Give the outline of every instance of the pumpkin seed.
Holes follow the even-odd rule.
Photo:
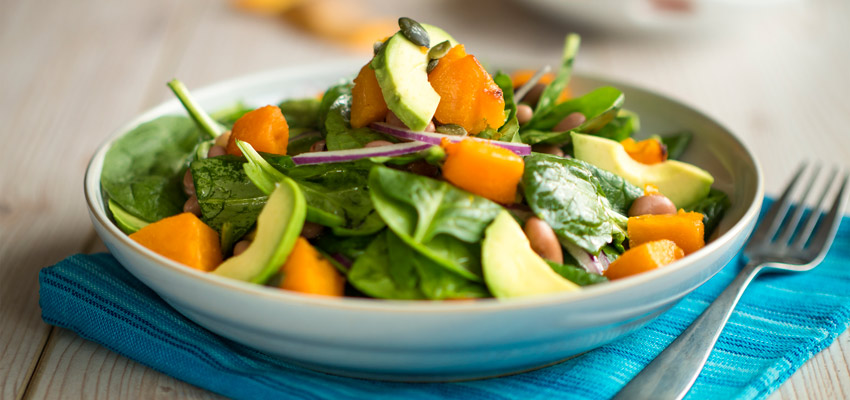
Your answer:
[[[430,38],[428,33],[418,22],[406,17],[401,17],[398,21],[399,26],[403,35],[411,42],[419,46],[430,47]]]
[[[446,55],[451,47],[450,42],[447,40],[436,45],[429,50],[428,55],[429,59],[435,59],[433,60],[439,59]]]
[[[434,69],[436,68],[439,62],[439,59],[433,59],[429,61],[429,62],[426,69],[426,72],[429,73]]]
[[[436,131],[443,134],[461,136],[467,136],[468,132],[462,126],[455,124],[447,124],[441,125],[436,127]]]
[[[383,47],[385,43],[386,42],[380,41],[376,41],[373,45],[373,51],[374,55],[377,55]]]

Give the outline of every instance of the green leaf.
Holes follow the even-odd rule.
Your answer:
[[[470,281],[446,269],[413,249],[409,245],[390,230],[386,230],[376,237],[366,250],[353,264],[348,276],[349,282],[359,290],[373,297],[389,299],[427,299],[436,300],[489,297],[489,293],[482,284]]]
[[[585,286],[605,282],[609,281],[606,277],[588,272],[582,268],[577,266],[557,263],[549,260],[545,260],[554,271],[563,277],[580,286]]]
[[[316,239],[315,244],[316,246],[332,256],[338,254],[343,256],[351,260],[355,260],[365,253],[366,249],[378,234],[351,236],[341,236],[335,235],[331,232],[325,232]]]
[[[234,242],[246,234],[254,225],[259,214],[266,202],[268,196],[256,186],[248,177],[243,167],[245,163],[243,157],[227,156],[192,161],[191,168],[196,191],[202,214],[202,220],[208,225],[219,232],[223,236],[227,236],[229,242]]]
[[[329,88],[324,94],[320,102],[317,114],[317,122],[319,130],[320,130],[324,136],[326,133],[326,121],[332,105],[333,105],[340,96],[344,95],[348,95],[350,96],[353,85],[350,81],[345,80]]]
[[[253,108],[247,106],[247,105],[240,101],[226,108],[221,109],[214,112],[210,115],[212,118],[228,128],[232,128],[235,122],[245,114],[253,110]]]
[[[319,129],[319,121],[321,101],[314,98],[299,99],[287,100],[280,103],[279,106],[285,118],[290,129],[307,129],[314,130]]]
[[[519,124],[516,116],[517,108],[514,98],[513,84],[509,75],[499,71],[493,78],[495,83],[499,86],[503,94],[505,102],[505,110],[508,115],[505,123],[498,129],[498,140],[508,142],[522,142],[518,134],[519,128]]]
[[[271,165],[248,143],[237,139],[235,142],[238,147],[248,162],[242,165],[249,179],[264,193],[268,196],[275,189],[277,184],[285,179],[285,175]]]
[[[376,165],[369,174],[369,187],[375,208],[391,230],[409,245],[438,264],[468,279],[481,281],[480,256],[480,241],[486,228],[502,208],[496,203],[457,188],[445,182]]]
[[[561,241],[575,244],[593,254],[597,254],[603,246],[615,240],[622,241],[625,237],[624,227],[627,219],[616,211],[606,197],[603,188],[597,185],[599,181],[585,163],[576,160],[536,153],[525,158],[525,170],[522,180],[526,200],[535,214],[551,226]]]
[[[125,233],[129,235],[148,225],[150,223],[132,215],[119,206],[117,203],[110,199],[108,201],[108,208],[117,226]]]
[[[617,115],[624,101],[624,94],[619,90],[612,87],[602,87],[580,97],[574,98],[555,106],[548,114],[530,122],[523,126],[521,135],[524,143],[535,144],[539,143],[550,144],[559,144],[569,142],[571,131],[558,132],[552,131],[558,123],[571,113],[579,112],[587,118],[583,124],[572,131],[587,133],[595,133],[611,122]]]
[[[332,151],[339,150],[362,148],[368,143],[377,140],[384,140],[395,143],[399,140],[388,135],[374,131],[366,127],[358,128],[357,129],[351,128],[349,120],[351,103],[351,94],[345,94],[339,96],[329,109],[325,122],[326,142],[327,149]]]
[[[689,131],[683,131],[677,133],[666,135],[661,138],[662,143],[667,147],[668,159],[677,160],[679,159],[686,149],[692,138],[693,134]]]
[[[224,133],[227,129],[222,125],[213,119],[210,115],[206,113],[194,99],[183,83],[177,79],[173,79],[167,84],[172,91],[184,106],[189,115],[196,123],[201,130],[210,138],[215,138]]]
[[[694,211],[703,214],[703,222],[705,230],[705,239],[709,238],[716,228],[725,214],[726,210],[730,207],[731,203],[727,195],[722,191],[712,188],[709,193],[708,196],[690,207],[688,211]]]
[[[181,116],[165,116],[142,124],[116,140],[110,148],[105,157],[101,179],[102,188],[109,198],[130,214],[143,220],[153,222],[182,212],[186,197],[182,190],[182,179],[186,164],[190,159],[197,144],[200,133],[192,120]]]
[[[628,110],[620,109],[615,118],[609,123],[595,133],[595,135],[614,140],[620,142],[630,137],[640,129],[640,125],[639,118],[637,114]]]
[[[292,128],[290,131],[290,139],[287,148],[287,155],[292,156],[308,152],[314,143],[324,139],[321,132],[313,130],[306,130],[306,128]]]
[[[618,213],[623,215],[627,215],[633,201],[639,197],[643,196],[643,189],[630,183],[620,176],[605,170],[599,168],[589,163],[575,159],[566,162],[568,163],[579,165],[591,171],[593,178],[593,182],[601,191],[607,199],[614,210]]]
[[[579,49],[580,43],[580,37],[576,34],[568,34],[565,39],[562,61],[561,67],[555,77],[545,88],[540,97],[536,106],[531,121],[527,124],[532,126],[541,118],[549,114],[555,106],[560,95],[567,86],[571,76],[574,60]]]

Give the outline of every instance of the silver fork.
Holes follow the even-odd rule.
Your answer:
[[[821,206],[838,174],[835,168],[810,214],[803,220],[806,198],[813,188],[821,167],[815,168],[800,201],[794,204],[793,213],[789,216],[792,192],[806,169],[805,163],[797,171],[781,196],[771,207],[745,247],[744,254],[748,261],[733,281],[701,315],[674,341],[616,395],[614,399],[681,399],[692,386],[703,367],[732,311],[748,284],[761,272],[767,270],[790,271],[807,271],[818,265],[823,259],[834,237],[841,219],[846,198],[845,193],[850,175],[844,174],[830,210],[822,217]]]

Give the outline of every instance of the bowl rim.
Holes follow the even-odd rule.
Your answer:
[[[162,115],[168,115],[165,111],[179,104],[177,99],[171,99],[144,110],[131,120],[112,132],[97,148],[87,166],[84,181],[84,190],[87,207],[93,219],[102,226],[108,235],[157,266],[223,289],[236,291],[268,300],[330,308],[378,312],[419,312],[434,313],[457,312],[490,312],[552,306],[564,303],[584,301],[602,296],[610,296],[620,291],[642,285],[666,275],[674,274],[708,256],[735,239],[759,214],[764,193],[764,181],[761,166],[751,149],[734,133],[712,117],[683,102],[660,93],[631,84],[579,71],[573,75],[582,79],[604,81],[616,87],[639,91],[676,104],[704,118],[727,133],[744,151],[755,168],[756,188],[755,194],[744,214],[728,231],[713,240],[701,249],[662,268],[646,272],[624,279],[587,287],[579,291],[547,294],[508,299],[487,298],[468,301],[398,300],[349,297],[330,297],[298,293],[241,281],[203,272],[189,267],[160,255],[140,245],[119,229],[108,217],[100,183],[100,177],[106,152],[118,138],[140,124]],[[352,65],[353,60],[280,68],[253,73],[221,81],[192,91],[197,99],[214,98],[237,88],[294,76],[319,76],[325,73],[337,72]]]

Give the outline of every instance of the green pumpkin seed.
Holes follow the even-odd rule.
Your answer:
[[[436,127],[436,131],[443,134],[461,136],[467,136],[468,132],[462,126],[455,124],[447,124],[441,125]]]
[[[385,42],[380,41],[376,41],[373,45],[373,51],[374,55],[377,55],[383,47],[385,43]]]
[[[451,48],[450,42],[447,40],[436,45],[429,50],[428,55],[429,59],[433,59],[434,60],[439,59],[445,56]]]
[[[429,73],[434,69],[436,68],[439,62],[439,59],[433,59],[429,61],[429,62],[426,69],[426,72]]]
[[[430,47],[430,38],[428,33],[418,22],[406,17],[401,17],[398,21],[399,26],[403,35],[411,42],[419,46]]]

